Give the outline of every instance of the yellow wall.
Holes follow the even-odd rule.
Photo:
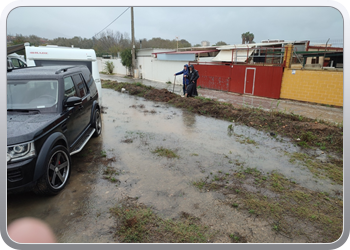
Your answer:
[[[343,71],[312,70],[308,70],[292,69],[285,68],[282,80],[281,92],[280,97],[282,98],[317,103],[322,104],[326,104],[338,106],[343,106]]]

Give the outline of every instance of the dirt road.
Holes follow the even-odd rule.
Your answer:
[[[319,119],[337,123],[343,123],[343,109],[340,107],[333,107],[326,105],[315,104],[290,100],[266,98],[248,95],[243,95],[235,93],[229,92],[206,89],[198,89],[199,95],[208,98],[225,102],[231,103],[236,107],[248,106],[249,107],[263,108],[265,110],[275,110],[300,115],[314,119]],[[169,84],[143,79],[132,79],[117,75],[107,75],[101,74],[101,79],[122,82],[128,82],[132,83],[139,82],[145,85],[154,87],[158,89],[164,88],[171,92],[173,91],[173,84]],[[182,94],[182,85],[175,85],[175,93]]]

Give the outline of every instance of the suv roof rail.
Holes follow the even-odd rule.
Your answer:
[[[76,67],[74,66],[70,66],[68,67],[62,68],[56,71],[55,74],[58,74],[62,72],[66,72],[68,69]]]

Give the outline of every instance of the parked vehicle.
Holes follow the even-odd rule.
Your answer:
[[[98,101],[98,92],[93,78],[87,66],[47,66],[45,67],[30,67],[13,70],[7,73],[7,187],[8,193],[32,190],[38,194],[56,195],[66,186],[72,168],[71,155],[80,152],[92,136],[99,136],[102,130],[101,107]]]
[[[101,82],[97,63],[96,54],[93,49],[83,49],[71,47],[65,47],[54,45],[40,46],[38,47],[32,46],[31,47],[29,43],[25,43],[25,52],[26,60],[28,67],[33,66],[39,66],[62,65],[86,65],[91,72],[97,88],[99,95],[99,103],[101,107],[102,105]]]
[[[14,67],[11,60],[8,58],[7,59],[7,70],[8,72],[13,70],[14,68]]]
[[[24,56],[21,56],[15,53],[14,53],[7,55],[8,60],[11,60],[13,67],[14,68],[22,68],[27,67],[27,64],[25,60],[24,61]]]

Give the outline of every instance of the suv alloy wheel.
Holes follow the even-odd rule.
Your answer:
[[[69,154],[66,148],[62,145],[58,145],[53,148],[47,158],[46,165],[46,169],[45,174],[38,181],[36,185],[33,190],[36,194],[43,194],[54,195],[60,192],[64,188],[67,183],[71,170],[71,159]]]

